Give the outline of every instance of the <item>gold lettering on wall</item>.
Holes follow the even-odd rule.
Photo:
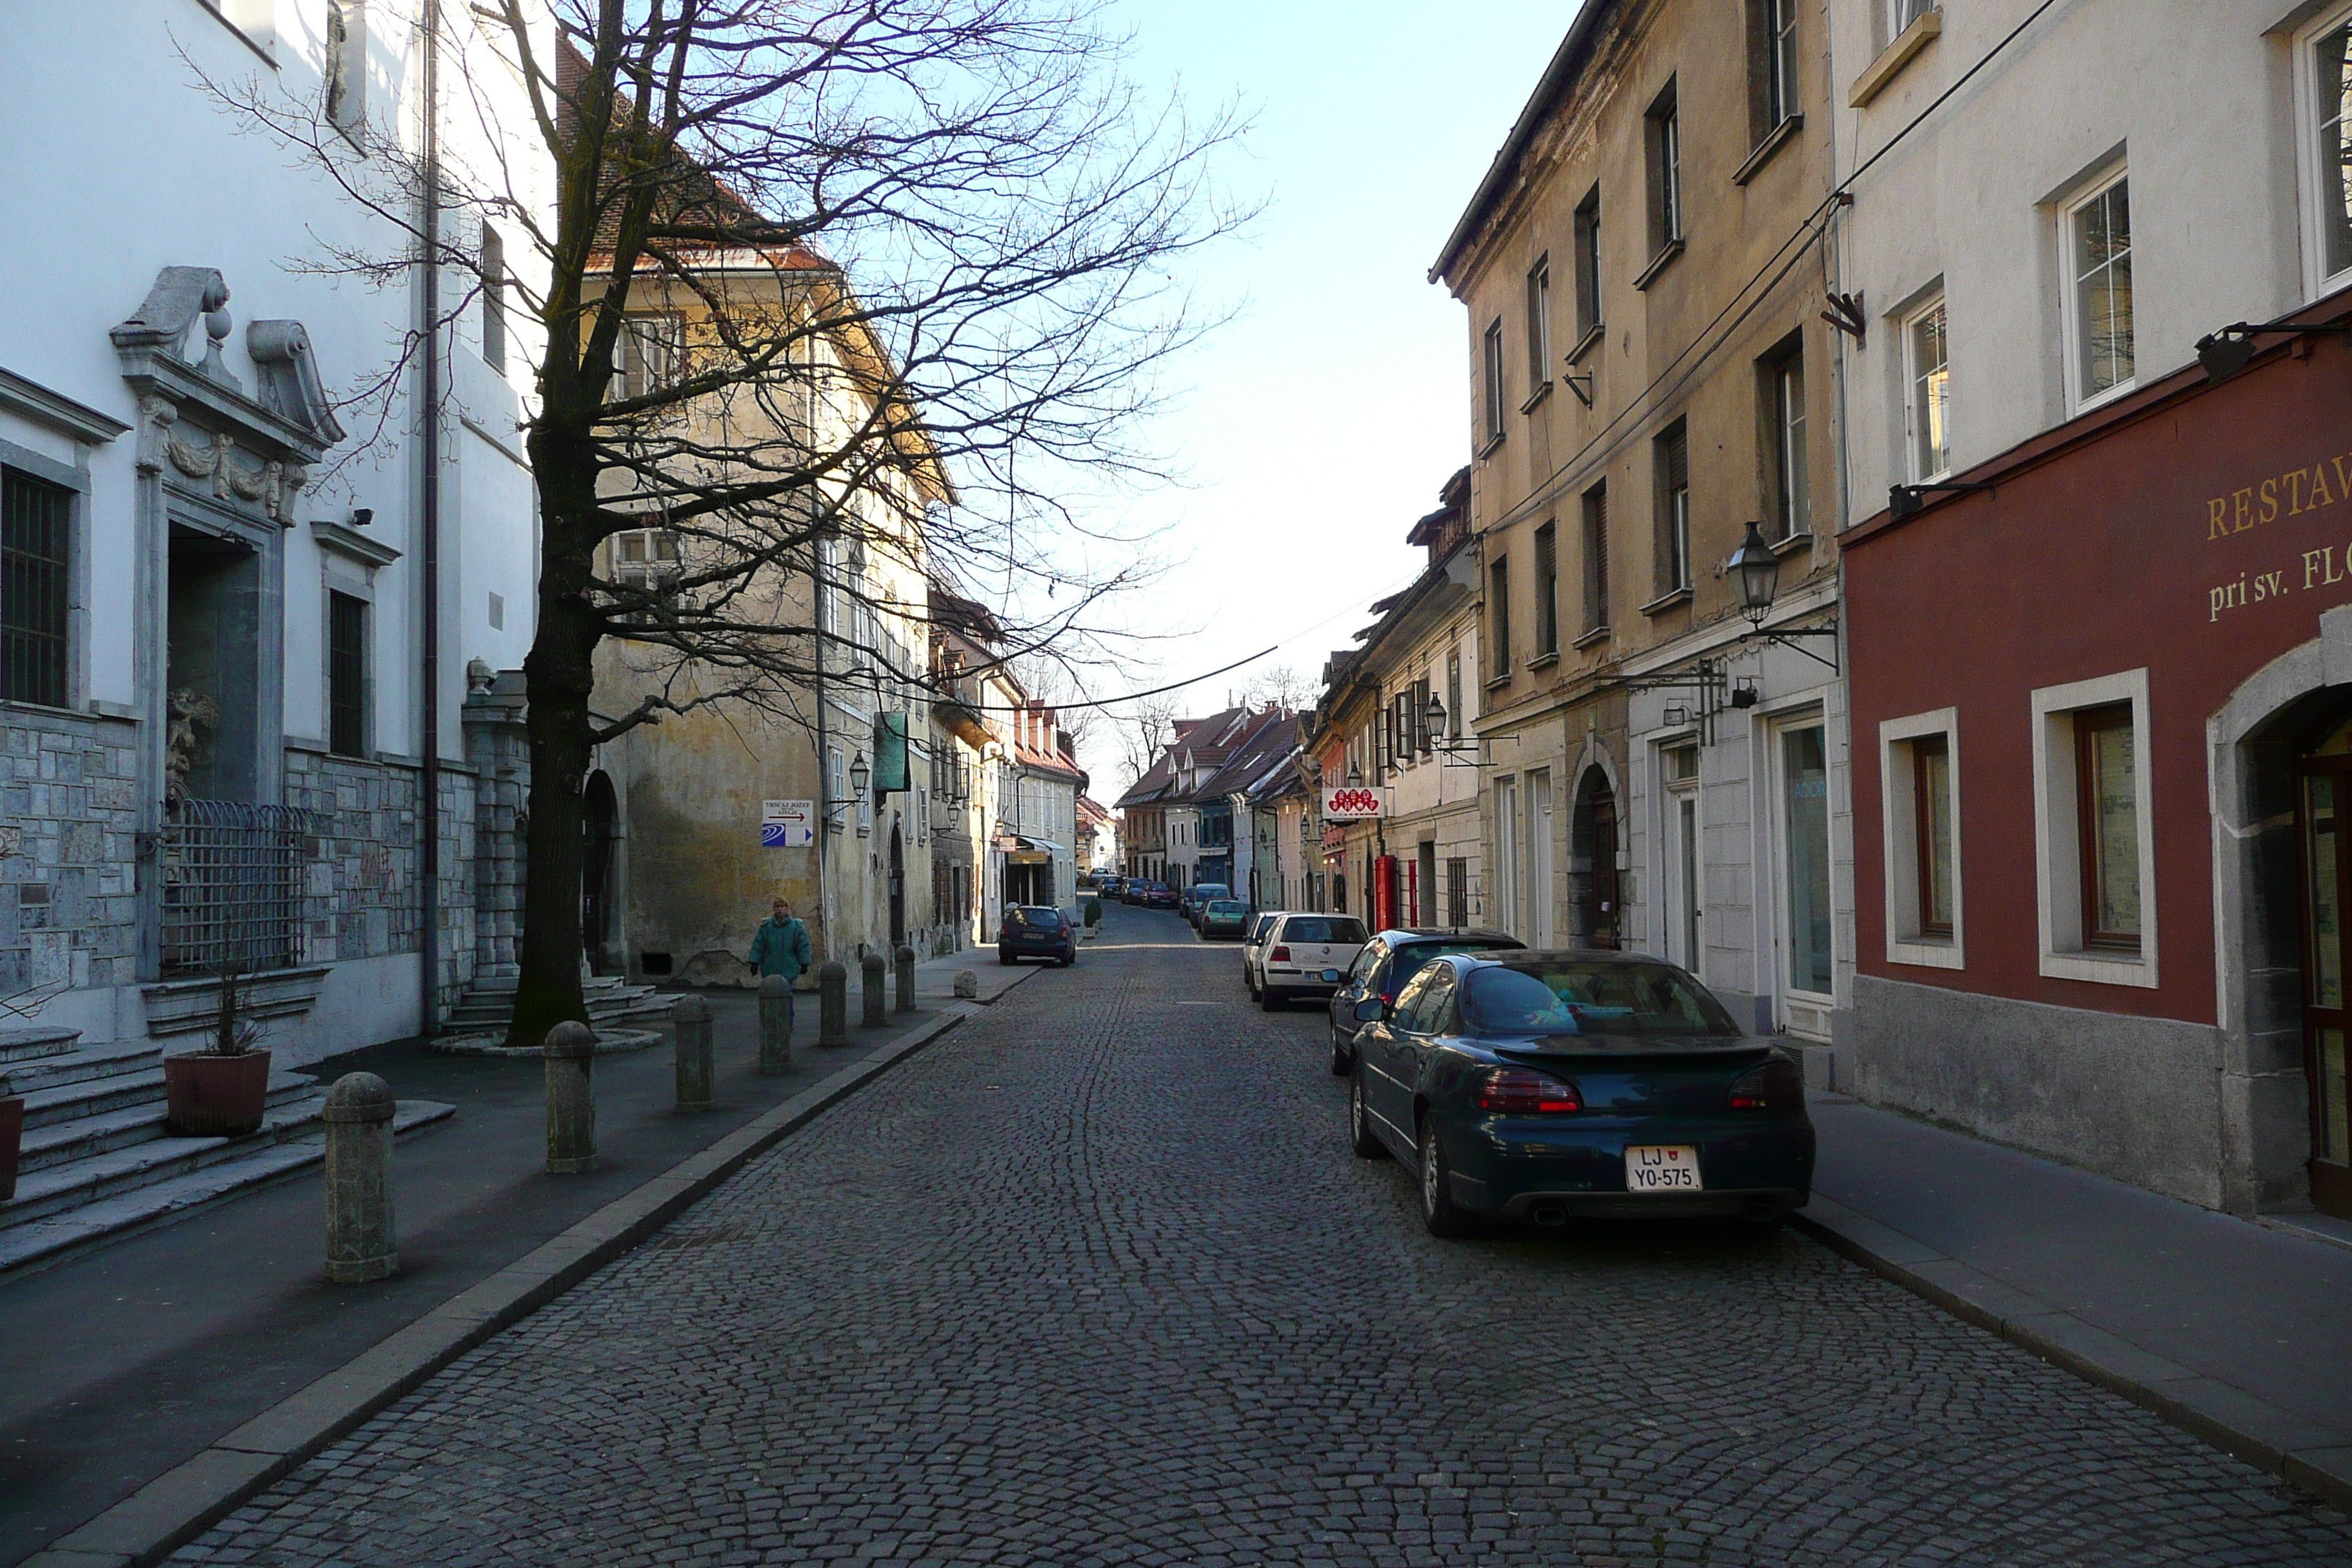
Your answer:
[[[2206,500],[2207,539],[2213,542],[2272,522],[2280,516],[2282,500],[2287,518],[2335,504],[2340,496],[2352,495],[2352,453],[2329,457],[2307,467],[2290,469]]]

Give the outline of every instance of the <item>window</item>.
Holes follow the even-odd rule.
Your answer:
[[[1556,527],[1548,521],[1535,531],[1536,649],[1538,658],[1555,656],[1559,649],[1558,582]]]
[[[1762,368],[1764,401],[1769,419],[1767,468],[1772,525],[1769,531],[1776,541],[1787,541],[1810,531],[1805,376],[1801,347],[1768,362]]]
[[[1937,0],[1887,0],[1886,37],[1890,41],[1898,37],[1921,16],[1940,9]]]
[[[1509,578],[1507,555],[1493,561],[1489,568],[1487,635],[1490,680],[1507,678],[1511,671],[1509,604]]]
[[[72,491],[14,469],[0,469],[0,696],[11,700],[63,708],[68,701],[68,653]]]
[[[625,531],[613,536],[612,557],[614,582],[651,589],[677,577],[680,570],[678,535],[666,530],[647,529]]]
[[[502,240],[496,231],[486,225],[482,229],[480,297],[480,339],[482,358],[494,370],[503,374],[505,367],[507,328],[505,294],[506,276]]]
[[[1654,258],[1684,238],[1683,191],[1680,169],[1680,137],[1675,84],[1671,80],[1647,112],[1647,144],[1650,193],[1651,251]]]
[[[1458,649],[1448,653],[1445,705],[1447,711],[1447,738],[1457,740],[1463,735],[1465,717],[1463,710],[1462,658]]]
[[[2147,672],[2143,669],[2033,692],[2037,875],[2042,935],[2041,973],[2051,976],[2149,987],[2156,985],[2156,907],[2147,893],[2156,877],[2150,817]]]
[[[1833,994],[1833,948],[1829,830],[1828,767],[1824,727],[1817,721],[1780,731],[1783,911],[1787,971],[1783,980],[1788,990],[1822,996]]]
[[[1760,104],[1764,113],[1760,133],[1768,134],[1799,112],[1797,15],[1797,0],[1761,0],[1757,17],[1761,25],[1761,85]]]
[[[1486,436],[1489,443],[1500,439],[1504,433],[1504,344],[1502,321],[1498,316],[1487,328],[1484,339],[1484,374]]]
[[[1962,967],[1959,849],[1956,786],[1957,710],[1946,709],[1882,722],[1880,730],[1888,962],[1957,969]]]
[[[2066,300],[2073,352],[2070,371],[2077,403],[2086,403],[2128,388],[2134,377],[2132,268],[2127,181],[2119,175],[2067,210],[2064,222],[2069,286]]]
[[[1662,597],[1691,587],[1687,443],[1686,426],[1679,422],[1654,442],[1658,488],[1657,527],[1657,586]]]
[[[1951,391],[1945,300],[1939,296],[1907,320],[1905,328],[1907,386],[1907,413],[1911,437],[1913,478],[1922,483],[1946,475],[1951,468]]]
[[[326,22],[325,109],[327,121],[356,142],[365,127],[367,28],[362,0],[327,0]]]
[[[1583,631],[1588,634],[1607,630],[1610,623],[1607,498],[1605,483],[1594,486],[1582,496],[1583,571]]]
[[[1590,346],[1590,341],[1603,326],[1601,247],[1601,191],[1597,183],[1579,205],[1574,213],[1574,279],[1579,353]]]
[[[328,595],[328,742],[331,753],[357,758],[366,753],[367,605],[357,597],[331,591]]]
[[[677,371],[682,324],[677,317],[662,314],[627,317],[622,334],[622,362],[618,396],[630,399],[649,396],[670,384]]]
[[[1549,259],[1548,255],[1539,258],[1527,277],[1528,317],[1527,323],[1530,395],[1549,385],[1551,368]]]
[[[2352,129],[2347,129],[2347,110],[2352,110],[2352,18],[2339,20],[2314,39],[2309,49],[2312,67],[2311,112],[2316,132],[2313,150],[2316,253],[2323,280],[2352,268]]]
[[[1467,873],[1465,858],[1449,858],[1445,863],[1446,892],[1446,925],[1456,930],[1462,929],[1468,924]]]

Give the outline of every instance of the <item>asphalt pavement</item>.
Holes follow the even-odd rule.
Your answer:
[[[2347,1563],[2352,1523],[2282,1482],[1796,1234],[1633,1221],[1439,1243],[1420,1230],[1405,1172],[1349,1154],[1318,1009],[1266,1016],[1244,1004],[1233,948],[1198,943],[1177,918],[1114,908],[1075,970],[1047,972],[758,1158],[660,1235],[459,1361],[232,1514],[173,1561],[260,1563],[1447,1564],[2119,1563]]]

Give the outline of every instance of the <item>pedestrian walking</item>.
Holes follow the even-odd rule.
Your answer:
[[[806,926],[793,915],[789,901],[780,897],[773,900],[771,917],[758,927],[747,961],[755,973],[763,978],[773,973],[792,982],[813,964],[813,950]],[[788,991],[784,999],[788,1037],[791,1026],[792,994]]]

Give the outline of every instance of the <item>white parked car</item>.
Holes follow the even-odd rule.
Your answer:
[[[1255,915],[1244,936],[1241,954],[1245,992],[1254,1000],[1259,996],[1262,977],[1260,966],[1266,945],[1266,940],[1276,923],[1289,911],[1265,910]]]
[[[1262,962],[1259,1000],[1264,1010],[1276,1011],[1293,997],[1330,995],[1338,988],[1325,973],[1348,971],[1369,937],[1362,921],[1344,914],[1292,912],[1282,916],[1269,935]]]

